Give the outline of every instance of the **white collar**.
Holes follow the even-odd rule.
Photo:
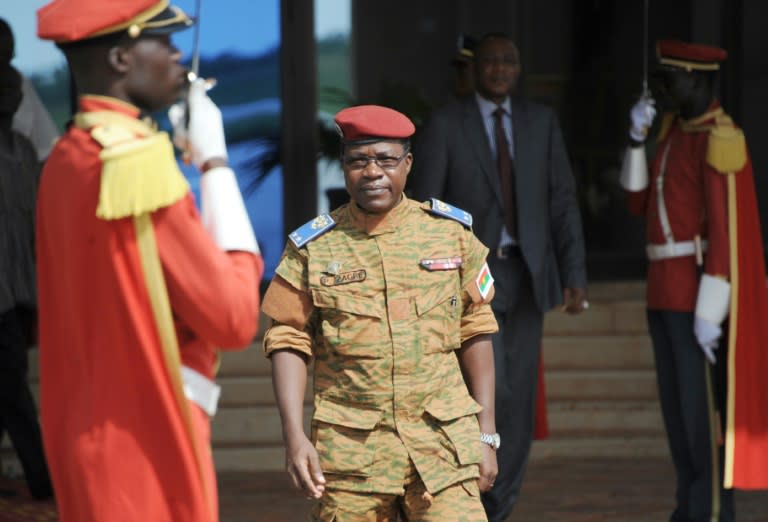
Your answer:
[[[482,116],[484,119],[492,117],[494,112],[499,106],[495,103],[485,98],[476,92],[475,93],[475,98]],[[501,104],[500,107],[504,110],[507,115],[511,115],[511,103],[510,98],[508,95]]]

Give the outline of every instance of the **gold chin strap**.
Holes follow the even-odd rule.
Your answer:
[[[702,63],[679,59],[669,58],[660,58],[659,63],[666,65],[681,68],[689,72],[693,70],[712,71],[719,70],[720,67],[718,63]]]
[[[135,23],[129,26],[127,31],[130,37],[137,38],[141,33],[145,29],[160,28],[175,24],[192,25],[192,21],[181,9],[176,6],[172,6],[168,7],[174,12],[174,17],[156,21],[149,21],[142,23]]]
[[[107,27],[89,36],[91,38],[126,30],[128,34],[131,38],[136,38],[140,36],[143,30],[148,29],[165,27],[170,25],[179,24],[190,26],[195,22],[182,10],[176,6],[169,5],[169,0],[159,0],[155,5],[136,15],[132,18],[119,24]],[[153,21],[151,20],[167,9],[172,9],[174,16],[160,20]]]

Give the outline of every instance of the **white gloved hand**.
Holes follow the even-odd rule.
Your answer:
[[[203,78],[198,78],[190,84],[188,97],[186,102],[180,102],[170,107],[168,115],[173,128],[173,140],[177,147],[190,154],[190,158],[193,164],[199,169],[209,160],[216,157],[228,159],[221,111],[207,95],[208,86]],[[189,127],[185,128],[185,113],[187,102],[189,106]]]
[[[629,134],[632,139],[637,142],[645,142],[648,130],[651,126],[656,115],[655,100],[647,96],[643,96],[635,103],[630,112],[631,125]]]
[[[717,349],[722,332],[721,327],[697,315],[694,321],[694,332],[698,342],[707,359],[713,364],[716,362],[715,351]]]

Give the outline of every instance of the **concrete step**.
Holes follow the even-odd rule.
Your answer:
[[[656,401],[650,400],[643,401],[548,401],[548,417],[550,432],[553,437],[615,436],[629,436],[664,435],[664,428],[659,405]]]
[[[544,318],[544,336],[570,334],[574,335],[617,334],[630,334],[645,333],[647,330],[645,302],[641,300],[603,301],[590,301],[590,307],[582,313],[577,315],[570,315],[556,308],[546,314]]]
[[[668,446],[664,436],[630,434],[610,436],[564,436],[553,434],[549,439],[533,441],[530,459],[541,459],[555,457],[570,457],[593,458],[605,457],[618,458],[630,457],[635,458],[645,458],[656,457],[669,458]],[[285,471],[285,451],[281,443],[239,444],[227,444],[219,443],[214,446],[213,453],[216,468],[220,471]],[[12,477],[22,477],[22,470],[19,462],[11,449],[2,449],[0,453],[1,471],[2,475]]]
[[[281,422],[279,412],[275,405],[242,408],[228,408],[220,410],[215,417],[212,424],[212,441],[214,446],[223,445],[238,446],[264,443],[268,445],[281,445],[282,437]],[[311,414],[311,405],[306,405],[304,409],[304,422],[305,430],[309,430]]]
[[[576,369],[585,370],[654,369],[654,358],[650,338],[645,334],[638,335],[611,335],[545,336],[542,343],[542,352],[544,360],[544,366],[546,370],[563,370]]]
[[[658,403],[652,400],[614,401],[589,400],[583,401],[557,401],[549,400],[548,405],[548,417],[551,434],[559,436],[610,435],[633,434],[641,435],[656,434],[663,434],[663,427]],[[273,444],[279,445],[282,439],[280,417],[276,405],[241,408],[225,408],[220,410],[214,419],[212,433],[214,446],[226,445]],[[305,429],[309,429],[312,407],[306,404],[304,412]]]
[[[221,397],[219,403],[219,410],[231,407],[240,408],[246,406],[275,405],[275,398],[270,375],[262,375],[250,376],[223,377],[217,378],[217,382],[222,388]],[[30,388],[36,404],[39,405],[39,382],[30,380]],[[312,394],[312,378],[309,374],[306,388],[305,401],[311,404]]]
[[[654,457],[669,458],[669,452],[666,438],[663,433],[658,435],[643,435],[629,434],[609,436],[572,436],[564,437],[554,434],[549,439],[533,441],[530,459],[542,459],[556,457],[598,458],[602,457],[619,458],[649,458]],[[214,448],[213,453],[217,469],[231,471],[285,471],[285,450],[281,444],[271,445],[262,444],[260,445],[219,445]]]
[[[257,375],[253,376],[243,375],[245,376],[223,377],[217,378],[217,382],[222,388],[219,408],[265,405],[275,405],[275,398],[271,375]],[[309,374],[306,388],[305,401],[311,403],[312,393],[312,380]]]
[[[657,393],[655,373],[652,369],[644,370],[549,370],[545,371],[546,394],[549,401],[567,401],[604,400],[618,402],[625,400],[657,400]]]
[[[285,471],[285,451],[281,443],[280,445],[257,445],[228,447],[224,446],[213,448],[213,455],[216,469],[220,471],[271,471],[276,472]]]
[[[604,281],[588,284],[587,293],[587,297],[590,302],[597,301],[638,300],[645,300],[646,284],[645,280],[620,280],[618,281]]]
[[[575,397],[583,397],[585,393],[590,397],[600,396],[600,386],[605,386],[603,392],[611,394],[618,392],[617,398],[636,398],[638,393],[645,393],[650,383],[655,388],[654,365],[649,339],[644,336],[595,336],[569,337],[553,336],[543,339],[543,353],[548,396],[559,399],[563,393],[576,393]],[[269,363],[262,355],[255,350],[225,353],[217,381],[222,387],[221,407],[272,404],[274,399]],[[39,400],[37,379],[32,370],[37,366],[30,363],[30,383],[35,399]],[[308,377],[306,401],[311,397],[311,373]],[[645,394],[639,397],[649,397]]]
[[[218,445],[213,448],[213,455],[217,471],[285,471],[285,451],[281,442],[276,444],[225,445],[225,444]],[[23,478],[23,470],[17,456],[11,448],[3,448],[0,452],[0,476],[12,478]],[[1,513],[0,520],[5,520]]]
[[[218,376],[271,375],[271,365],[269,360],[264,355],[261,342],[258,338],[254,342],[244,349],[236,351],[221,351],[221,363]],[[29,380],[36,382],[39,378],[39,351],[36,346],[29,350]]]
[[[553,431],[549,439],[533,441],[531,459],[538,459],[554,457],[566,457],[597,458],[601,457],[622,458],[644,458],[655,457],[670,458],[667,442],[663,432],[642,434],[629,432],[610,434],[560,434]],[[285,452],[281,442],[270,444],[229,444],[219,443],[214,446],[213,453],[217,469],[232,471],[283,471],[285,467]]]
[[[538,459],[556,457],[597,458],[601,457],[620,458],[645,458],[656,457],[669,458],[669,451],[667,441],[664,435],[652,436],[643,436],[632,434],[627,434],[623,436],[611,436],[559,437],[553,436],[549,439],[534,441],[531,452],[531,459]]]
[[[238,376],[254,376],[258,375],[267,376],[271,375],[271,363],[264,355],[262,344],[254,342],[245,349],[238,351],[229,351],[221,352],[221,362],[218,374],[219,377]]]

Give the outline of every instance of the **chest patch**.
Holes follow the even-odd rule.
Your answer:
[[[333,275],[324,275],[320,277],[320,283],[324,286],[336,286],[356,282],[363,282],[366,278],[366,271],[363,269],[340,273]]]
[[[460,268],[463,262],[462,258],[457,256],[457,257],[438,258],[430,259],[422,259],[419,264],[424,268],[430,271],[447,270],[454,270]]]

